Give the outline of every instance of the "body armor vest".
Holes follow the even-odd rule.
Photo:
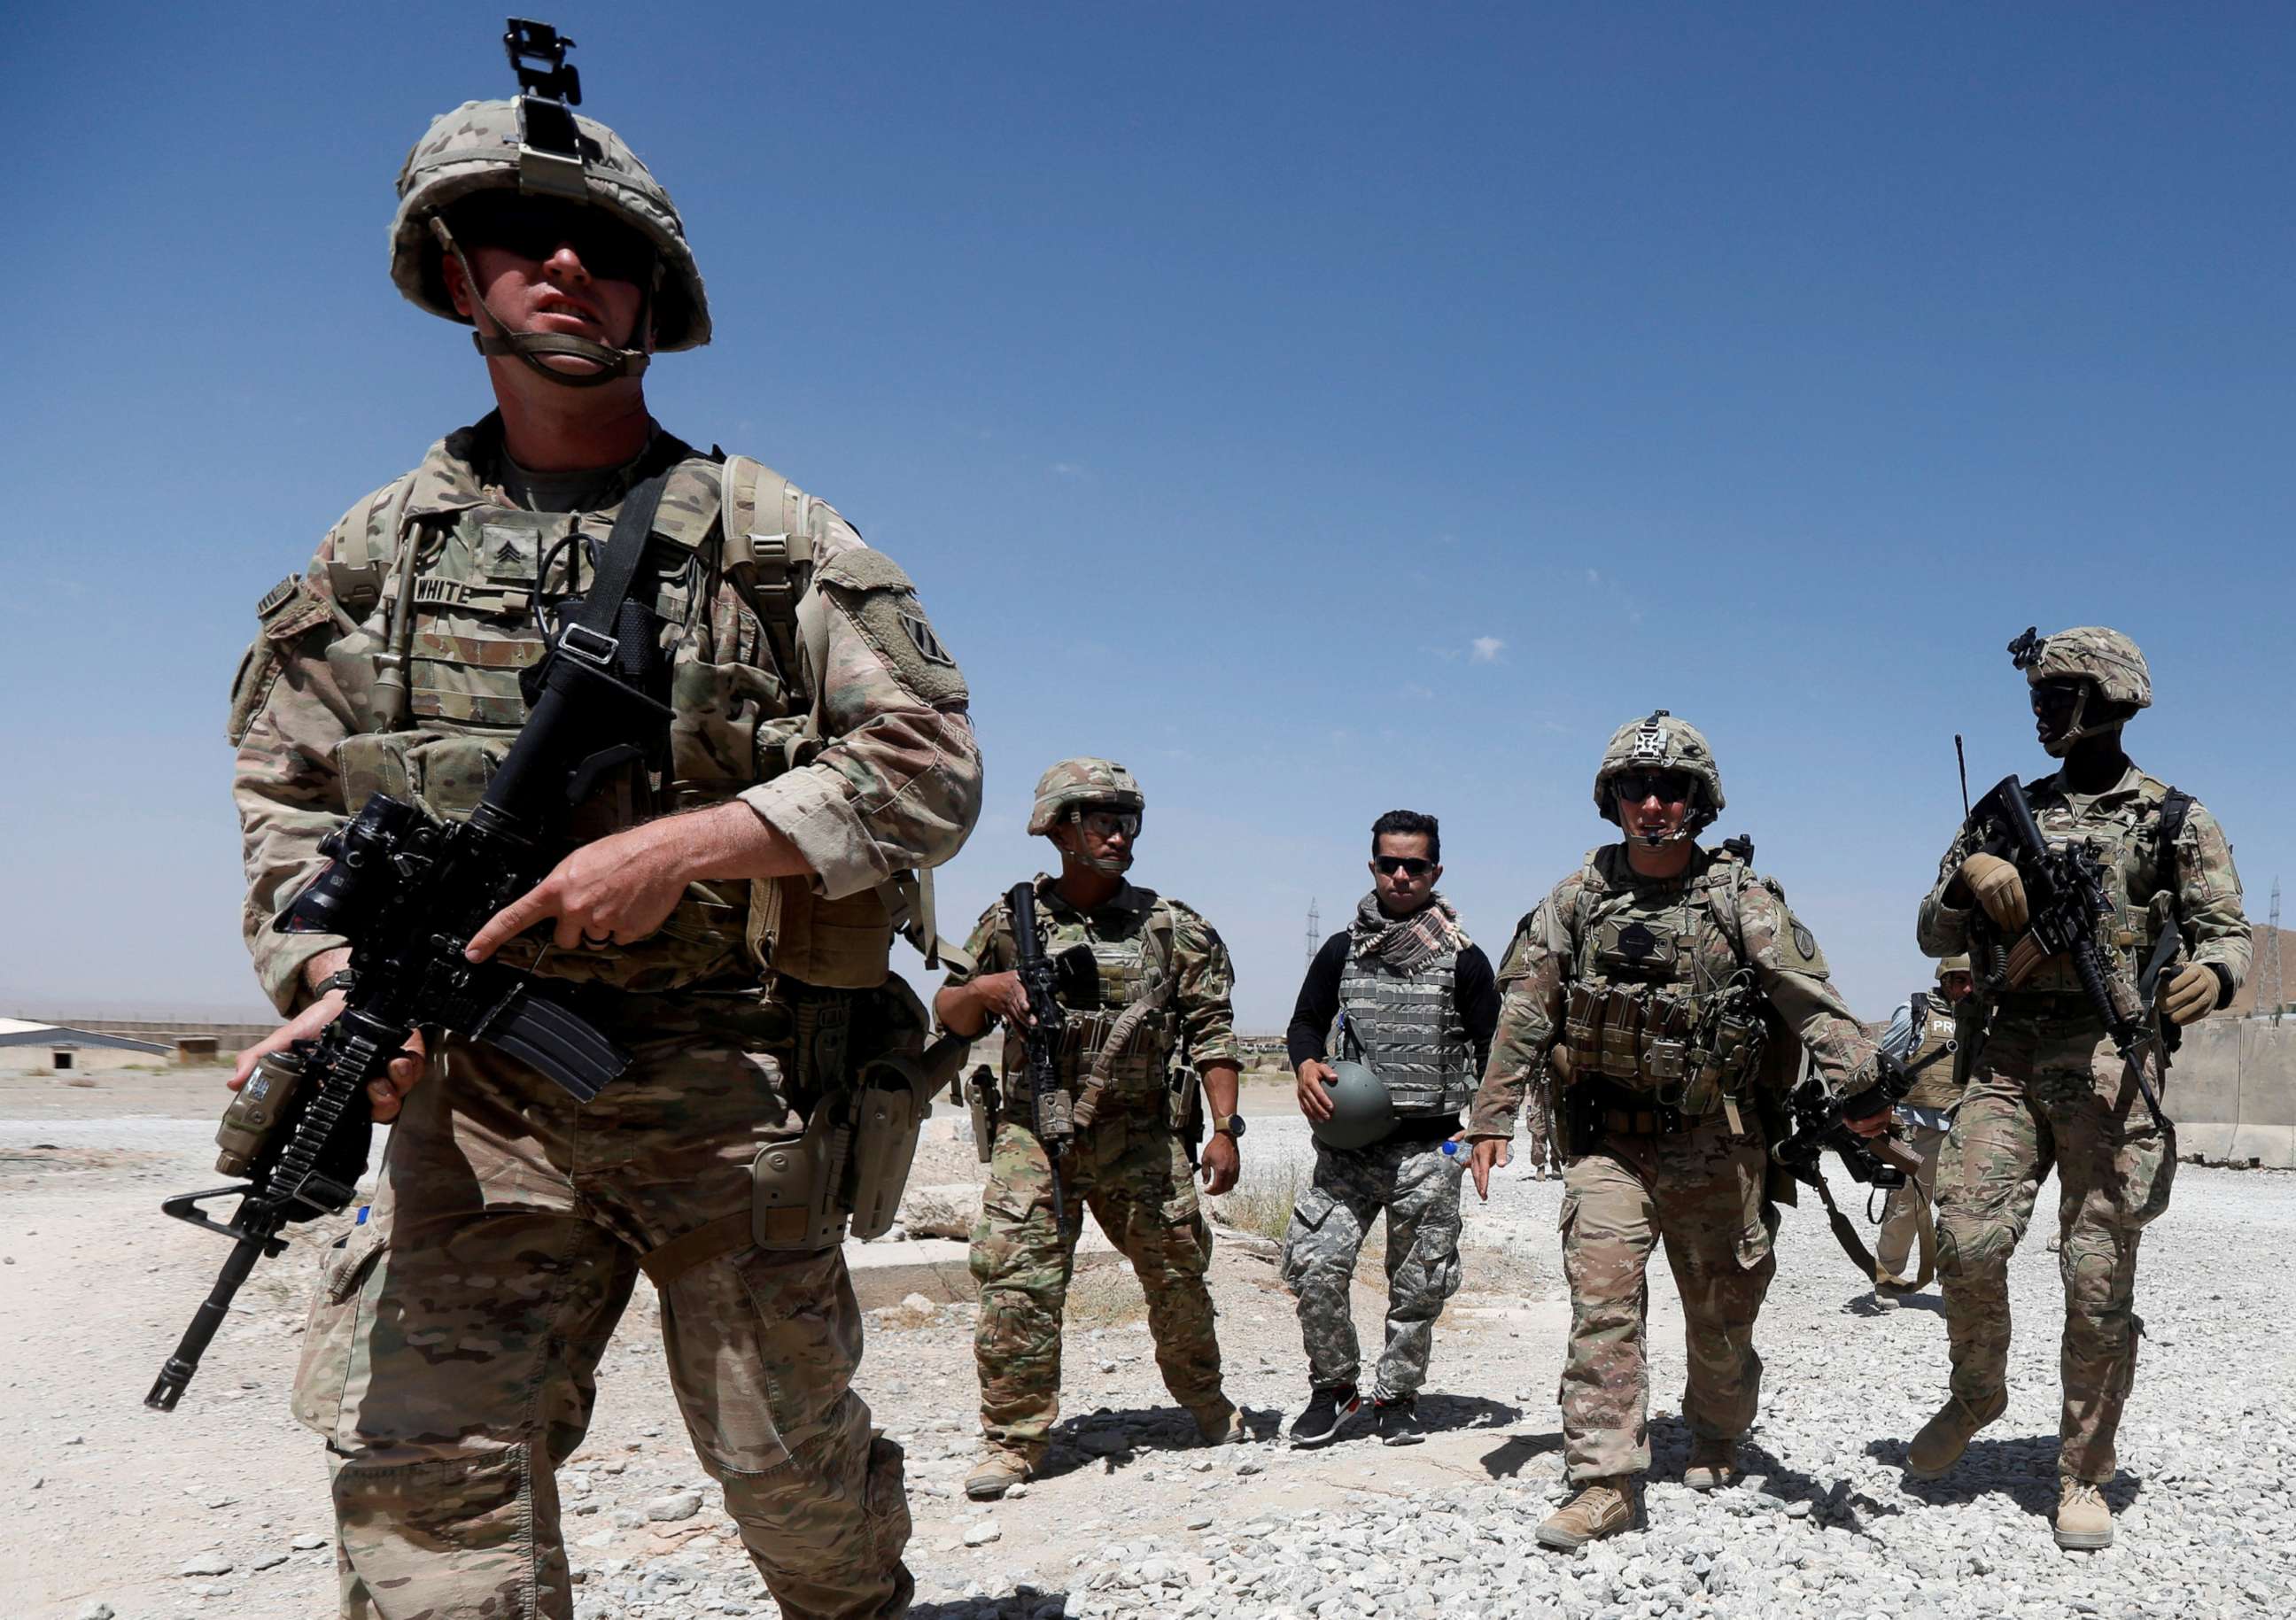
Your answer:
[[[1111,904],[1088,915],[1047,904],[1040,888],[1038,916],[1043,951],[1052,958],[1080,944],[1089,950],[1096,965],[1100,1006],[1093,1009],[1067,1009],[1066,1029],[1057,1058],[1062,1084],[1073,1092],[1078,1091],[1125,1009],[1142,997],[1155,995],[1172,966],[1174,920],[1168,905],[1150,891],[1134,888],[1135,904]],[[1180,1022],[1166,987],[1162,1003],[1137,1020],[1121,1048],[1111,1055],[1106,1094],[1111,1098],[1160,1095],[1167,1086],[1168,1065],[1179,1038]],[[1005,1044],[1005,1073],[1009,1079],[1023,1072],[1023,1043],[1013,1040]]]
[[[2161,892],[2169,876],[2161,857],[2162,809],[2170,791],[2163,783],[2138,773],[2136,788],[2081,801],[2069,800],[2059,788],[2032,811],[2038,829],[2052,851],[2085,840],[2095,847],[2102,871],[2105,895],[2113,911],[2110,920],[2099,920],[2099,945],[2116,954],[2132,978],[2144,963],[2165,925],[2171,897]],[[2080,986],[2068,954],[2048,958],[2016,992],[2080,994]],[[2108,806],[2099,802],[2106,798],[2120,800]]]
[[[1911,1010],[1916,1020],[1916,1038],[1905,1060],[1918,1070],[1914,1084],[1903,1101],[1910,1106],[1942,1109],[1953,1107],[1959,1100],[1963,1086],[1958,1053],[1939,1056],[1962,1037],[1952,1003],[1939,996],[1923,994],[1914,996]]]
[[[535,606],[586,581],[615,512],[546,513],[489,505],[470,465],[443,448],[335,531],[329,586],[356,627],[330,644],[325,656],[352,708],[356,730],[336,749],[344,806],[354,812],[375,790],[411,799],[442,819],[467,818],[528,716],[519,678],[545,650]],[[671,664],[669,752],[658,773],[634,763],[612,774],[573,815],[567,848],[662,814],[722,802],[789,769],[809,727],[811,680],[795,655],[794,618],[776,626],[725,583],[755,570],[757,545],[791,538],[748,533],[727,544],[719,514],[727,476],[715,462],[691,456],[671,469],[633,601],[651,608]],[[691,885],[661,929],[635,945],[563,952],[528,937],[504,947],[503,958],[545,977],[654,994],[735,976],[753,980],[761,963],[824,987],[872,987],[888,977],[891,926],[884,903],[873,892],[827,902],[800,879]],[[750,462],[740,516],[762,523],[783,518],[793,488]],[[775,560],[784,609],[800,590],[784,553]],[[755,510],[777,484],[783,511]]]
[[[1362,1047],[1364,1060],[1383,1082],[1398,1115],[1455,1114],[1472,1100],[1478,1083],[1472,1038],[1459,1013],[1456,989],[1457,952],[1445,951],[1406,975],[1379,958],[1357,953],[1351,949],[1342,970],[1339,1001],[1349,1029]],[[1344,1043],[1334,1041],[1329,1050],[1348,1056]]]
[[[1629,888],[1612,891],[1590,861],[1580,892],[1571,982],[1568,986],[1563,1043],[1569,1051],[1573,1084],[1598,1079],[1625,1090],[1645,1093],[1688,1116],[1704,1116],[1751,1089],[1760,1055],[1766,1002],[1751,992],[1726,913],[1734,925],[1739,862],[1719,856],[1678,888],[1647,896]]]

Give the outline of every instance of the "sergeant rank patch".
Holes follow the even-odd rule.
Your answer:
[[[922,617],[904,610],[898,615],[903,627],[920,655],[929,662],[952,668],[955,667],[955,661],[939,640],[929,623]]]

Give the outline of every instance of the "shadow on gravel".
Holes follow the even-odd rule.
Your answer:
[[[1882,1318],[1913,1310],[1942,1317],[1944,1307],[1941,1297],[1936,1294],[1925,1293],[1898,1296],[1894,1305],[1883,1303],[1877,1295],[1870,1292],[1849,1298],[1843,1305],[1844,1313],[1865,1318]]]
[[[1905,1473],[1899,1485],[1907,1495],[1928,1504],[1966,1503],[1988,1494],[2007,1495],[2030,1515],[2053,1519],[2058,1501],[2060,1440],[2049,1436],[1988,1438],[1981,1436],[1972,1440],[1961,1460],[1943,1477],[1926,1481]],[[2129,1507],[2144,1490],[2144,1479],[2123,1471],[2102,1487],[2102,1493],[2116,1516]],[[1908,1441],[1896,1438],[1869,1442],[1866,1454],[1887,1466],[1903,1469]]]
[[[1177,1406],[1155,1409],[1102,1410],[1061,1421],[1050,1433],[1047,1452],[1033,1472],[1038,1480],[1055,1478],[1095,1462],[1104,1462],[1111,1471],[1130,1465],[1144,1452],[1180,1452],[1201,1451],[1208,1455],[1218,1454],[1203,1445],[1193,1419]],[[1253,1442],[1275,1439],[1283,1416],[1279,1410],[1244,1408],[1242,1414]]]
[[[1488,1475],[1494,1480],[1515,1477],[1536,1457],[1562,1450],[1563,1436],[1558,1432],[1512,1436],[1480,1460]]]
[[[1068,1594],[1061,1591],[1031,1591],[1026,1595],[1008,1594],[989,1595],[979,1599],[916,1603],[906,1611],[912,1620],[977,1620],[984,1615],[994,1615],[1000,1620],[1031,1620],[1035,1616],[1065,1616],[1068,1611]]]
[[[1418,1398],[1417,1413],[1423,1426],[1431,1435],[1471,1428],[1494,1428],[1513,1423],[1522,1416],[1521,1408],[1483,1397],[1423,1392]]]

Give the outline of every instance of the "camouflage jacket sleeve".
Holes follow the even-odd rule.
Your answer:
[[[1976,846],[1976,833],[1965,828],[1956,838],[1941,861],[1936,882],[1920,904],[1917,923],[1917,945],[1925,955],[1938,959],[1968,952],[1971,908],[1956,908],[1946,904],[1945,895],[1956,878],[1962,863]]]
[[[830,508],[815,502],[816,561],[814,583],[800,610],[800,624],[817,692],[816,716],[823,745],[807,764],[741,794],[762,819],[789,838],[808,863],[824,896],[838,898],[873,888],[900,869],[937,866],[955,855],[974,825],[980,802],[981,763],[967,714],[967,691],[961,673],[926,619],[908,577],[882,553],[867,548]]]
[[[968,970],[950,961],[942,988],[957,988],[981,976],[1001,971],[1011,966],[1012,945],[1008,912],[1001,896],[983,911],[964,944],[964,948],[975,965]]]
[[[1743,956],[1772,1005],[1808,1050],[1828,1091],[1839,1097],[1862,1090],[1869,1084],[1876,1063],[1874,1043],[1831,983],[1829,970],[1814,936],[1789,908],[1780,887],[1767,878],[1745,881],[1737,891],[1737,909]]]
[[[1528,1099],[1535,1109],[1548,1105],[1546,1058],[1558,1032],[1574,955],[1570,927],[1576,913],[1578,877],[1567,879],[1521,921],[1497,973],[1503,1002],[1482,1084],[1472,1105],[1467,1129],[1471,1135],[1513,1137],[1517,1113]]]
[[[1228,948],[1211,925],[1189,907],[1170,902],[1174,920],[1173,950],[1177,980],[1173,1001],[1192,1064],[1199,1070],[1214,1064],[1242,1065],[1242,1052],[1235,1037],[1231,1001],[1234,977]]]
[[[275,589],[258,609],[261,626],[234,681],[228,734],[235,749],[233,795],[241,826],[247,889],[242,929],[261,986],[280,1012],[291,1013],[309,1000],[302,970],[311,958],[348,943],[336,936],[275,933],[269,925],[281,904],[325,863],[317,847],[322,839],[347,819],[335,759],[336,748],[353,729],[352,710],[324,656],[335,616],[324,583],[343,528],[340,524],[323,543],[307,576]],[[362,502],[343,522],[363,522],[369,502]]]
[[[2242,886],[2234,863],[2232,848],[2218,822],[2196,800],[2191,804],[2177,847],[2178,888],[2174,902],[2190,959],[2218,969],[2226,979],[2226,999],[2247,980],[2253,948],[2253,934],[2244,914]]]

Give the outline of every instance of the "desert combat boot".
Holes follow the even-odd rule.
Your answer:
[[[1682,1483],[1688,1488],[1702,1493],[1720,1489],[1735,1483],[1742,1476],[1736,1461],[1737,1444],[1734,1439],[1703,1438],[1694,1439]]]
[[[1636,1519],[1635,1476],[1622,1475],[1590,1480],[1568,1502],[1540,1523],[1535,1535],[1540,1545],[1561,1550],[1573,1550],[1589,1542],[1633,1528]]]
[[[1984,1403],[1974,1406],[1958,1395],[1950,1396],[1945,1405],[1922,1428],[1907,1449],[1906,1466],[1909,1473],[1919,1478],[1936,1478],[1946,1473],[1960,1460],[1972,1436],[2006,1411],[2006,1395],[2004,1389]]]
[[[1032,1476],[1031,1460],[1019,1452],[993,1444],[988,1447],[982,1459],[967,1476],[964,1482],[965,1495],[972,1501],[984,1501],[1002,1499],[1014,1485],[1023,1484]]]
[[[2111,1546],[2115,1537],[2112,1515],[2097,1485],[2069,1477],[2061,1480],[2061,1493],[2054,1522],[2054,1539],[2058,1547],[2070,1550],[2101,1550]]]
[[[1244,1443],[1250,1439],[1250,1433],[1242,1414],[1235,1405],[1222,1396],[1210,1404],[1188,1408],[1202,1443],[1209,1446]]]

